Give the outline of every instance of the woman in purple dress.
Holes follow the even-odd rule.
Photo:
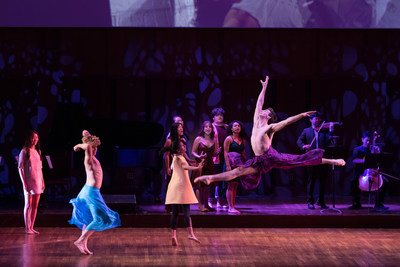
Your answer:
[[[226,171],[229,171],[237,167],[238,167],[238,163],[245,161],[245,147],[247,135],[244,128],[242,122],[235,120],[228,125],[227,132],[227,136],[224,142],[224,151],[225,163]],[[228,186],[226,194],[228,205],[228,213],[240,213],[240,211],[235,208],[235,201],[240,178],[235,178],[235,179],[228,181]]]

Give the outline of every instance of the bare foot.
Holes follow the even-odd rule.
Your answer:
[[[85,249],[84,244],[81,242],[75,241],[74,244],[79,250],[81,253],[86,255],[88,254]]]
[[[345,166],[346,162],[342,159],[333,159],[335,160],[331,160],[333,161],[333,165],[341,166]]]
[[[203,212],[207,212],[210,210],[202,206],[200,208],[199,206],[199,211]]]
[[[228,213],[233,213],[240,214],[240,211],[234,208],[229,208],[228,211]]]
[[[84,250],[88,253],[86,254],[91,255],[94,253],[90,251],[87,246],[87,238],[84,243]]]
[[[33,229],[30,230],[35,234],[39,234],[41,233]]]
[[[193,235],[189,235],[188,237],[189,239],[194,241],[198,243],[201,243],[200,240],[199,240]]]
[[[93,255],[93,251],[92,253],[86,246],[85,251],[87,254],[88,255]]]
[[[29,229],[25,229],[25,233],[28,234],[34,234],[36,233],[32,231],[34,230]]]
[[[211,181],[211,177],[209,176],[201,176],[197,178],[194,180],[194,184],[195,183],[201,182],[207,185],[209,185]]]
[[[172,241],[171,239],[172,242],[172,246],[178,246],[178,242],[176,238],[177,237],[172,237]]]

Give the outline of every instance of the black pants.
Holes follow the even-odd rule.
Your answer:
[[[171,218],[170,221],[171,229],[176,230],[177,219],[179,214],[179,208],[180,206],[183,212],[184,220],[186,227],[192,227],[190,217],[190,205],[188,204],[171,204],[172,212]]]
[[[315,185],[316,181],[319,180],[319,193],[318,200],[321,204],[324,203],[325,186],[327,177],[329,172],[328,171],[328,166],[326,165],[319,165],[315,166],[309,166],[307,167],[308,173],[308,185],[307,189],[308,193],[308,198],[307,202],[313,204],[315,203],[314,197],[314,193]]]
[[[361,204],[360,201],[360,194],[361,190],[359,188],[359,176],[357,176],[352,179],[350,183],[351,188],[352,202],[353,205],[357,205]]]

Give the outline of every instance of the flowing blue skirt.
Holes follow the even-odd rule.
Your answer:
[[[100,193],[100,189],[91,186],[85,185],[80,192],[76,198],[70,200],[70,202],[73,206],[72,218],[69,221],[70,224],[74,224],[82,230],[86,225],[86,230],[95,231],[101,231],[112,228],[116,227],[121,226],[120,218],[118,213],[108,208],[103,199]]]

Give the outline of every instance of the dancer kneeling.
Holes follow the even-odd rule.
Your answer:
[[[172,168],[173,170],[171,180],[168,186],[165,204],[170,204],[172,208],[171,221],[170,219],[172,234],[172,246],[178,246],[176,235],[176,224],[180,205],[183,211],[184,221],[188,231],[188,238],[196,242],[201,243],[196,237],[193,232],[192,224],[190,216],[190,204],[197,204],[198,202],[193,190],[188,174],[188,170],[197,170],[202,168],[204,163],[204,159],[199,163],[198,167],[190,166],[183,155],[186,151],[186,144],[184,139],[178,139],[172,143],[172,152],[175,153],[172,163]]]
[[[253,121],[253,128],[251,138],[251,144],[256,157],[245,162],[240,161],[239,156],[236,160],[236,164],[237,168],[230,171],[214,175],[204,176],[199,177],[193,182],[203,182],[207,184],[219,181],[228,181],[240,177],[243,187],[247,190],[253,189],[257,187],[260,181],[262,174],[267,172],[273,168],[287,169],[300,166],[324,164],[330,164],[340,166],[344,166],[346,162],[342,159],[327,159],[323,157],[324,149],[315,149],[301,155],[286,154],[277,152],[271,145],[274,134],[288,125],[298,121],[302,118],[307,117],[316,112],[314,111],[304,112],[286,119],[275,124],[276,117],[274,110],[270,108],[263,110],[264,99],[269,77],[267,76],[264,82],[261,79],[262,89],[257,101]],[[268,124],[271,119],[272,123]]]
[[[93,254],[87,247],[88,238],[96,231],[100,231],[120,226],[121,222],[118,213],[108,208],[105,203],[100,193],[103,177],[102,169],[100,163],[95,156],[97,148],[100,144],[100,141],[98,137],[90,135],[88,131],[84,130],[83,133],[82,144],[78,144],[74,147],[74,151],[81,149],[85,151],[84,163],[87,177],[85,185],[75,199],[71,199],[70,202],[73,206],[72,218],[68,223],[77,225],[82,230],[82,234],[73,244],[82,252],[80,253],[89,255]]]

